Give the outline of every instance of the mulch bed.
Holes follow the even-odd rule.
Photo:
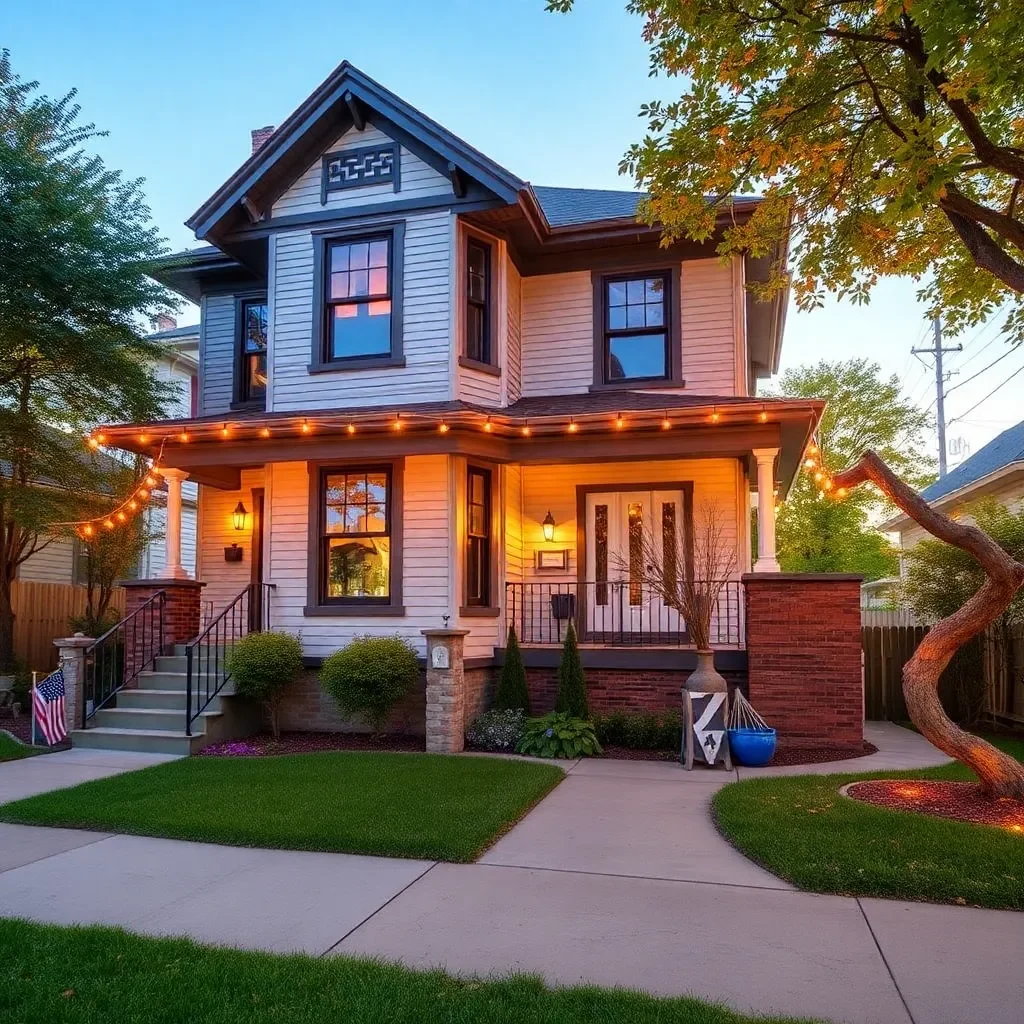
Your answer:
[[[831,762],[852,759],[875,753],[877,749],[874,745],[865,742],[862,752],[851,752],[846,748],[838,748],[827,746],[807,747],[780,745],[768,766],[791,766]],[[630,760],[657,761],[678,761],[680,752],[673,750],[642,750],[619,747],[604,746],[604,754],[606,758]]]
[[[268,756],[338,750],[359,751],[377,751],[420,752],[425,751],[425,741],[423,737],[387,734],[378,736],[360,733],[290,732],[283,733],[277,742],[270,733],[259,734],[246,739],[215,744],[205,747],[197,756]]]
[[[855,800],[890,809],[939,817],[970,823],[997,826],[1024,834],[1024,800],[1004,798],[994,800],[984,797],[977,783],[921,780],[901,780],[896,779],[860,782],[849,785],[844,792]]]

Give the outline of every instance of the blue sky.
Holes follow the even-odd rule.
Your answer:
[[[473,0],[368,2],[184,0],[171,4],[140,4],[121,0],[20,4],[0,16],[0,45],[10,48],[15,70],[53,96],[77,86],[84,118],[111,133],[95,145],[108,164],[143,179],[156,223],[175,250],[196,244],[183,222],[247,156],[250,128],[279,123],[345,58],[517,174],[535,184],[630,188],[633,183],[618,176],[617,164],[628,145],[644,133],[637,111],[645,100],[677,94],[679,83],[648,77],[648,57],[637,19],[624,13],[624,0],[578,0],[578,11],[567,17],[544,13],[542,0]],[[906,391],[926,407],[935,397],[933,374],[908,354],[927,330],[912,282],[886,281],[867,308],[834,303],[809,315],[789,310],[782,368],[824,358],[869,357],[903,379]],[[1020,418],[1021,376],[948,430],[974,450]],[[949,394],[946,418],[958,417],[1024,363],[1024,352],[1016,352],[995,368]],[[947,359],[954,386],[1004,351],[991,326],[964,337],[965,353]],[[190,309],[181,322],[197,319]]]

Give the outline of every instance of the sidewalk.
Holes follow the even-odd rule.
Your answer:
[[[151,934],[191,935],[199,940],[250,948],[377,956],[417,967],[441,966],[455,973],[537,972],[553,983],[621,985],[663,994],[692,993],[746,1010],[814,1016],[856,1024],[1017,1024],[1024,995],[1024,980],[1013,953],[1024,947],[1024,914],[809,894],[798,891],[747,861],[720,838],[708,820],[707,801],[735,773],[683,771],[670,763],[585,761],[572,765],[568,779],[473,866],[328,854],[233,848],[127,836],[0,825],[0,914],[62,923],[104,922]],[[857,761],[942,760],[919,735],[871,729],[880,754]]]

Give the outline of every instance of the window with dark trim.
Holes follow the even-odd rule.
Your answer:
[[[491,564],[491,471],[470,466],[467,477],[466,583],[466,605],[471,606],[486,607],[490,604]]]
[[[629,380],[664,379],[670,375],[669,365],[667,299],[669,291],[669,274],[662,273],[606,279],[604,291],[606,380],[610,382]]]
[[[390,604],[392,592],[392,475],[390,465],[321,470],[319,492],[319,563],[320,573],[319,596],[321,604]]]
[[[491,328],[492,308],[491,287],[491,245],[471,236],[467,241],[465,272],[465,355],[468,359],[482,363],[493,363]]]
[[[267,342],[268,308],[266,298],[240,300],[238,316],[239,338],[239,366],[237,400],[242,403],[265,403],[267,378]]]
[[[397,222],[358,233],[314,233],[313,353],[309,371],[322,372],[369,367],[402,365],[402,322],[404,222]]]

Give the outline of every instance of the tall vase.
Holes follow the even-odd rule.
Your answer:
[[[705,693],[727,692],[727,683],[724,677],[714,669],[714,650],[698,650],[696,654],[697,658],[697,669],[685,680],[684,689],[690,692]]]

